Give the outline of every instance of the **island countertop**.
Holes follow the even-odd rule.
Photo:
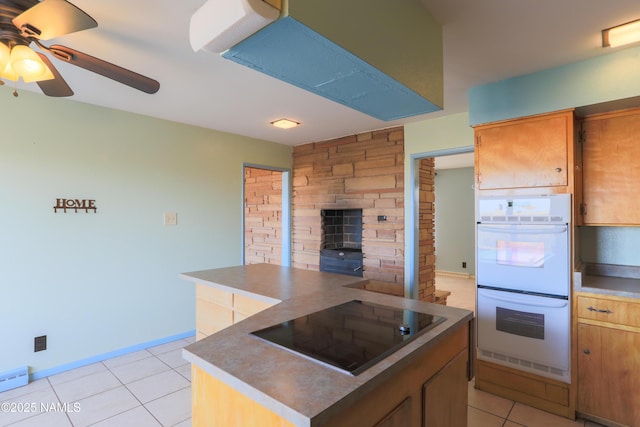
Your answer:
[[[209,374],[298,426],[313,426],[322,424],[400,371],[462,326],[472,321],[474,314],[470,311],[357,289],[367,279],[265,264],[249,265],[185,273],[180,276],[185,280],[258,299],[275,305],[248,318],[190,345],[183,350],[184,358]],[[356,376],[338,371],[257,339],[251,332],[355,299],[445,317],[445,321],[417,337],[406,345]]]

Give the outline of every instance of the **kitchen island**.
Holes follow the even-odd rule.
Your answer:
[[[196,311],[221,309],[231,321],[227,326],[185,348],[182,355],[192,364],[192,421],[194,426],[402,426],[466,426],[467,382],[472,375],[473,327],[473,312],[362,290],[362,278],[263,264],[256,264],[181,274],[182,278],[196,283],[200,291],[213,290],[224,301],[223,305],[199,305]],[[255,331],[354,300],[442,317],[443,321],[415,337],[408,343],[358,374],[354,375],[284,349],[251,335]],[[248,301],[255,301],[258,309],[253,313],[245,309]]]

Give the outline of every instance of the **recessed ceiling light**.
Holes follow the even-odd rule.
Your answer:
[[[292,128],[297,126],[301,123],[284,118],[271,122],[272,125],[279,128],[286,129]]]
[[[630,22],[606,29],[602,30],[602,43],[603,47],[613,47],[638,42],[640,41],[640,20],[636,20]]]

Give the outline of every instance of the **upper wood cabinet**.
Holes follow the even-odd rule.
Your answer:
[[[476,150],[475,148],[476,185],[478,190],[543,187],[554,187],[567,186],[572,183],[573,175],[570,170],[573,165],[574,118],[572,109],[559,112],[535,116],[479,126],[475,128]]]
[[[586,117],[582,124],[583,191],[583,221],[585,225],[640,225],[640,197],[638,197],[638,185],[640,181],[640,109],[632,109]]]

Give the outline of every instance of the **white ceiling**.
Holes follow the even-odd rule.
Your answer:
[[[99,27],[59,38],[48,44],[62,44],[155,78],[162,85],[156,95],[148,95],[60,61],[52,60],[74,91],[73,100],[104,106],[217,130],[293,145],[333,138],[467,110],[467,92],[470,87],[569,63],[607,53],[600,45],[600,30],[621,23],[640,18],[640,0],[420,0],[443,26],[444,39],[445,111],[391,122],[380,121],[212,54],[192,51],[188,40],[189,18],[206,0],[71,0],[99,22]],[[298,128],[287,130],[273,128],[267,123],[283,116],[303,123]],[[40,91],[36,85],[20,83],[17,90]],[[8,85],[0,89],[0,96],[9,96],[14,89]]]

